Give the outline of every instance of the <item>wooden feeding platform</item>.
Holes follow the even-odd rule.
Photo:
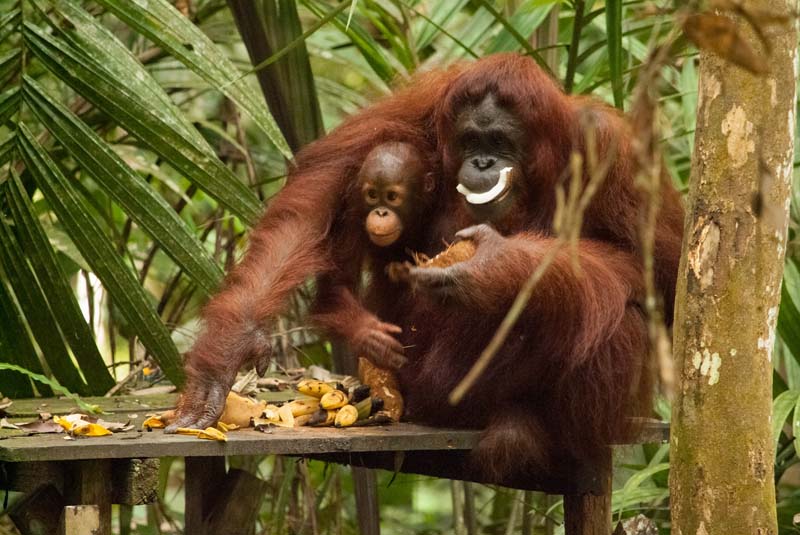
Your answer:
[[[224,533],[235,533],[239,524],[243,534],[259,509],[250,494],[261,482],[251,474],[233,469],[225,473],[225,456],[268,455],[289,455],[342,464],[473,481],[564,495],[566,531],[567,535],[607,535],[610,522],[611,462],[610,451],[605,461],[592,466],[575,466],[571,473],[559,475],[519,473],[504,481],[485,481],[469,470],[466,456],[479,438],[480,431],[433,428],[405,423],[377,427],[331,428],[274,428],[268,433],[245,428],[228,433],[228,442],[201,440],[191,436],[167,435],[160,430],[146,431],[140,428],[145,415],[173,408],[176,400],[175,394],[143,397],[87,398],[87,402],[101,406],[106,421],[131,422],[135,429],[107,436],[66,440],[64,434],[38,434],[27,436],[15,430],[0,430],[0,480],[3,488],[27,493],[10,514],[22,533],[35,522],[53,527],[47,533],[81,534],[88,527],[98,527],[97,533],[110,534],[111,504],[138,505],[155,501],[159,459],[165,457],[185,457],[186,534],[223,533],[214,526],[225,526]],[[72,401],[60,399],[17,400],[7,411],[11,423],[35,420],[40,412],[63,415],[77,409]],[[647,422],[635,443],[660,442],[668,440],[668,426],[658,422]],[[270,393],[260,396],[275,402],[288,397],[289,393]],[[208,497],[210,489],[214,491],[213,503]]]

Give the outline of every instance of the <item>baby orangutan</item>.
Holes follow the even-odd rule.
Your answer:
[[[436,184],[426,159],[414,145],[400,142],[388,142],[376,146],[367,156],[358,174],[356,183],[346,200],[343,219],[331,231],[334,237],[331,253],[335,269],[318,279],[318,292],[312,319],[319,326],[344,340],[359,360],[359,375],[362,381],[370,385],[375,393],[384,399],[385,408],[395,420],[402,414],[402,399],[392,370],[400,368],[406,361],[401,343],[394,337],[402,331],[399,326],[382,322],[356,298],[361,280],[361,269],[366,263],[370,279],[366,291],[368,296],[376,284],[385,284],[385,270],[388,265],[407,256],[406,250],[413,247],[424,230],[422,226],[433,203]]]

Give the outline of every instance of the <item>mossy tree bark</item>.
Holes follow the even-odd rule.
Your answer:
[[[696,137],[687,210],[687,221],[674,325],[676,369],[682,372],[673,409],[670,479],[673,535],[777,534],[773,470],[774,453],[770,430],[772,366],[771,360],[780,296],[793,167],[797,65],[797,36],[794,24],[763,29],[772,48],[768,75],[757,77],[709,53],[701,53]],[[748,9],[788,13],[797,9],[795,0],[754,0],[744,3]],[[764,50],[751,28],[741,19],[736,22],[741,34],[755,50]]]

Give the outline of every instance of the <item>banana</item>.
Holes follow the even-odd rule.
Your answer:
[[[369,385],[363,384],[354,388],[351,394],[351,403],[355,404],[370,396],[371,388]]]
[[[279,421],[280,417],[278,411],[279,411],[279,407],[273,404],[268,404],[265,408],[263,412],[263,417],[269,420],[274,421]]]
[[[296,385],[297,392],[318,398],[322,397],[326,394],[335,390],[335,388],[331,385],[322,381],[314,380],[303,380]]]
[[[358,420],[358,411],[354,405],[345,405],[339,409],[336,415],[334,424],[336,428],[343,427],[348,427],[353,425]]]
[[[336,409],[345,406],[348,402],[347,394],[340,390],[334,390],[323,395],[320,401],[320,405],[325,409]]]
[[[319,399],[299,399],[290,402],[288,404],[294,417],[297,417],[311,414],[315,412],[319,409],[320,403]]]
[[[294,417],[291,406],[288,404],[284,404],[278,409],[278,413],[281,423],[285,424],[290,427],[294,427]]]
[[[294,422],[294,427],[299,427],[304,426],[309,423],[312,417],[312,414],[306,414],[295,417]]]
[[[328,410],[320,408],[319,410],[312,415],[308,425],[321,427],[325,426],[329,426],[333,425],[336,417],[337,410]]]
[[[365,419],[369,417],[372,411],[372,399],[369,397],[367,397],[353,404],[357,410],[358,414],[358,420]]]

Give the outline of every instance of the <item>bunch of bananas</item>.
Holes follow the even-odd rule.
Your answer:
[[[371,423],[382,423],[386,420],[379,415],[383,403],[381,399],[370,397],[370,386],[362,385],[347,392],[341,384],[332,384],[316,380],[304,380],[296,385],[297,391],[307,397],[297,399],[279,406],[267,405],[263,412],[263,418],[254,418],[255,427],[269,424],[284,427],[317,426],[334,426],[338,428]]]

